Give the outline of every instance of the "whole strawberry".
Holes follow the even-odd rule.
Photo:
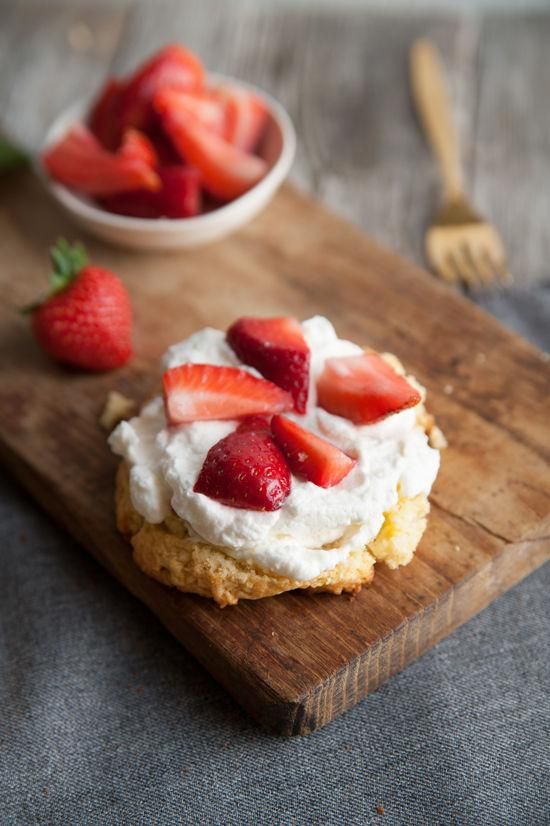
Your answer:
[[[32,313],[32,330],[41,347],[56,360],[90,371],[105,371],[119,367],[126,363],[132,354],[131,337],[132,314],[129,296],[123,283],[110,270],[88,264],[85,250],[81,244],[71,245],[61,239],[51,251],[53,270],[50,280],[52,289],[46,298],[26,311]]]

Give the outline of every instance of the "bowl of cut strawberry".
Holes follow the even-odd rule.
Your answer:
[[[294,157],[296,141],[293,125],[284,108],[266,92],[232,78],[208,74],[196,56],[181,46],[169,44],[124,78],[109,78],[92,102],[79,102],[62,113],[49,129],[40,155],[39,166],[54,197],[78,224],[102,239],[131,248],[150,249],[172,249],[196,246],[220,239],[244,225],[266,206],[288,173]]]

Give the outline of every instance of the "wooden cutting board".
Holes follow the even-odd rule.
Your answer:
[[[550,482],[548,470],[550,365],[542,354],[418,268],[388,252],[287,185],[263,215],[239,235],[199,251],[165,254],[133,254],[86,239],[95,262],[113,267],[127,282],[136,311],[136,356],[128,369],[105,375],[84,375],[53,365],[35,346],[26,320],[17,315],[16,308],[34,298],[45,286],[48,246],[60,235],[75,239],[78,234],[30,176],[9,179],[0,197],[1,303],[0,454],[42,505],[136,596],[149,606],[165,625],[255,719],[286,735],[316,730],[360,700],[548,558],[550,542]],[[412,564],[396,572],[378,565],[373,585],[354,597],[294,593],[223,609],[208,600],[175,592],[148,579],[133,565],[129,546],[116,534],[113,510],[113,483],[116,464],[97,422],[109,389],[115,389],[141,400],[159,381],[158,358],[167,346],[206,324],[225,328],[238,314],[283,314],[306,317],[318,312],[331,317],[341,335],[397,354],[429,389],[429,406],[450,441],[432,497],[430,524]]]

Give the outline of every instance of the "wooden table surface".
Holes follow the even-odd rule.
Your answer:
[[[550,14],[542,12],[473,16],[457,12],[385,13],[353,7],[286,7],[243,0],[222,3],[218,0],[159,0],[127,4],[73,0],[57,3],[0,1],[0,126],[26,145],[37,147],[48,123],[68,103],[95,90],[105,73],[124,72],[167,40],[179,40],[198,52],[211,69],[251,80],[278,97],[293,117],[300,138],[293,177],[296,182],[385,244],[422,264],[422,233],[439,197],[436,171],[414,116],[408,92],[407,55],[410,42],[419,35],[429,35],[440,45],[448,69],[468,186],[478,208],[496,223],[505,239],[516,284],[523,286],[549,279],[550,271],[550,109],[547,98],[550,75]]]

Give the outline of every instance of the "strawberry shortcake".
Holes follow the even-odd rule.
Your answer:
[[[212,597],[221,606],[298,589],[336,593],[355,592],[371,581],[378,560],[393,568],[409,563],[425,529],[429,505],[427,498],[437,473],[443,439],[424,407],[425,391],[392,355],[373,352],[338,337],[330,321],[318,316],[300,323],[291,317],[239,319],[225,332],[207,327],[168,349],[164,357],[163,393],[146,404],[138,417],[120,423],[109,438],[111,449],[122,458],[117,477],[116,501],[118,529],[130,538],[136,565],[156,580],[184,591]]]

